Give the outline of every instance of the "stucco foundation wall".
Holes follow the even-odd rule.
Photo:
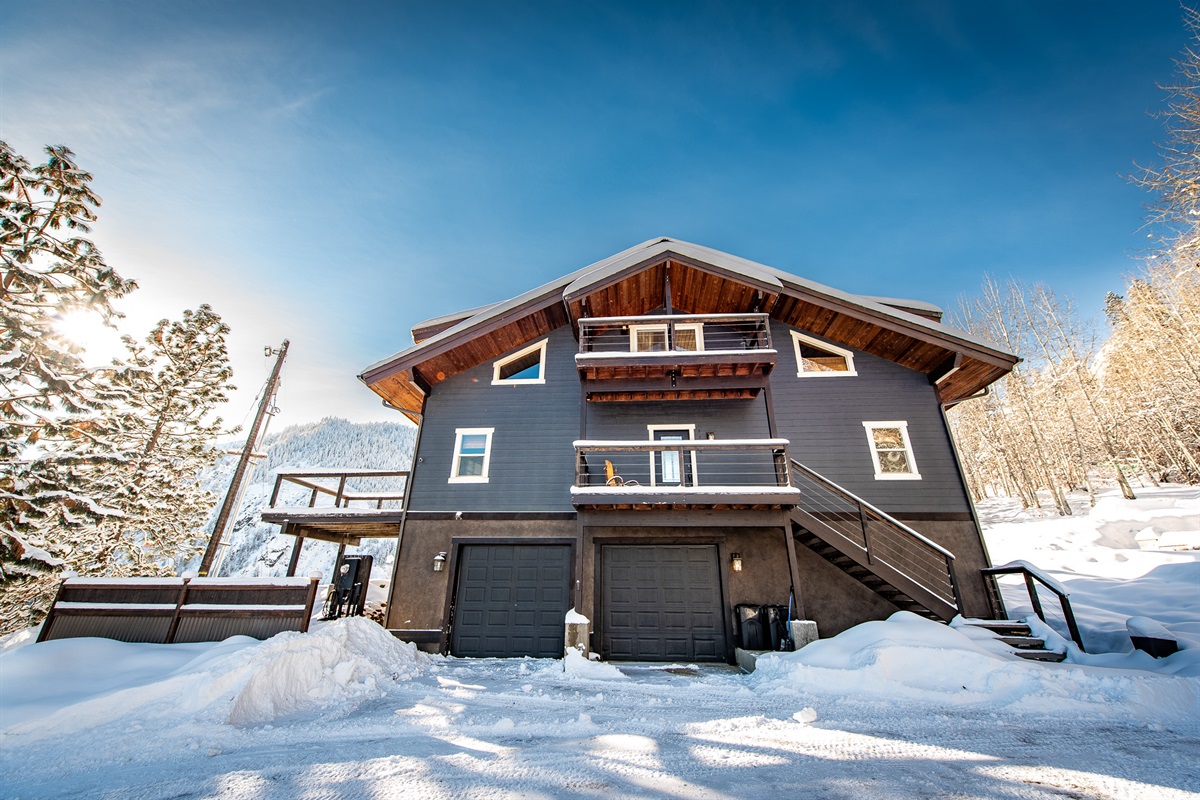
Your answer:
[[[397,559],[388,607],[387,626],[390,630],[411,631],[441,630],[444,625],[450,581],[455,573],[455,564],[450,562],[442,572],[433,572],[433,558],[440,552],[446,552],[453,560],[455,539],[575,539],[577,534],[576,522],[572,520],[475,520],[469,519],[425,520],[409,519]],[[437,646],[422,642],[422,648],[436,650]]]
[[[987,596],[985,580],[980,571],[989,565],[979,532],[972,521],[924,520],[905,518],[904,523],[951,552],[955,555],[955,569],[963,602],[964,616],[986,618],[992,615]]]

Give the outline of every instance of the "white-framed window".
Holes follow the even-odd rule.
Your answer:
[[[698,473],[696,450],[683,451],[683,459],[679,451],[651,451],[650,456],[650,468],[651,486],[696,486]],[[647,426],[650,440],[669,442],[695,440],[695,424],[673,424],[652,424]]]
[[[905,421],[864,421],[870,451],[877,480],[917,480],[921,479],[914,456]]]
[[[543,340],[495,361],[493,372],[492,385],[545,384],[545,365],[548,339]]]
[[[797,362],[797,373],[799,377],[831,377],[856,375],[852,352],[805,335],[796,331],[791,331]]]
[[[490,453],[494,428],[458,428],[456,432],[454,451],[449,482],[454,483],[486,483],[489,479]]]
[[[656,324],[631,325],[629,329],[630,333],[630,352],[664,352],[668,350],[668,325],[664,323]],[[703,323],[699,323],[674,324],[674,351],[704,351]]]

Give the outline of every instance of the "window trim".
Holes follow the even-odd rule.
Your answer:
[[[495,361],[493,365],[493,374],[492,385],[528,385],[545,384],[546,366],[546,358],[548,339],[542,340]],[[539,370],[539,378],[500,378],[500,371],[506,365],[540,349]]]
[[[489,483],[490,456],[495,428],[456,428],[455,433],[455,441],[450,472],[449,483]],[[458,475],[460,461],[462,456],[461,449],[464,436],[481,434],[486,437],[483,456],[482,471],[480,475]]]
[[[629,352],[651,354],[659,352],[705,352],[703,323],[671,323],[676,330],[684,329],[694,331],[696,335],[697,350],[693,351],[687,350],[669,349],[661,351],[647,350],[637,350],[637,335],[640,331],[653,330],[661,331],[664,335],[664,340],[670,339],[667,334],[669,323],[647,323],[629,325]]]
[[[657,441],[654,435],[657,430],[688,430],[688,441],[695,441],[696,423],[675,423],[667,424],[647,424],[649,441]],[[698,480],[697,457],[696,449],[691,449],[690,453],[691,469],[691,483],[687,485],[679,484],[684,488],[695,488],[699,485]],[[657,487],[657,472],[655,468],[655,455],[661,452],[652,450],[649,454],[650,472],[650,487]]]
[[[908,431],[906,421],[863,421],[869,450],[874,468],[874,479],[879,480],[922,480],[921,475],[914,457],[911,438]],[[882,471],[877,448],[873,435],[873,431],[880,428],[896,428],[900,430],[901,436],[909,466],[911,471],[906,473],[886,473]]]
[[[794,330],[791,332],[797,367],[797,376],[805,378],[812,377],[848,377],[857,375],[856,369],[854,365],[854,355],[852,351],[823,341]],[[801,343],[829,351],[846,359],[847,371],[819,371],[805,370],[803,364],[803,358],[800,351]]]

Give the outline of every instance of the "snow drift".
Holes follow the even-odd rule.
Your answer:
[[[3,735],[37,738],[59,735],[110,724],[153,727],[155,722],[174,726],[188,719],[244,727],[320,712],[348,715],[365,699],[380,696],[388,684],[420,675],[430,658],[410,644],[401,642],[375,623],[361,618],[349,618],[316,628],[308,633],[285,632],[263,642],[245,637],[232,637],[223,642],[188,645],[129,644],[103,639],[65,639],[17,648],[0,656],[0,707],[5,708]]]

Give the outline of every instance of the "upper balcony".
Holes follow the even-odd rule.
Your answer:
[[[589,401],[732,399],[755,397],[766,383],[778,357],[772,345],[768,314],[665,315],[586,318],[580,320],[580,349],[575,361]]]

